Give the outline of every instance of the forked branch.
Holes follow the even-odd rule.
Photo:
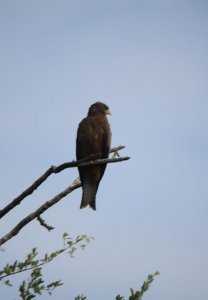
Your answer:
[[[21,194],[17,197],[9,204],[5,208],[0,211],[0,218],[1,218],[16,206],[21,203],[22,200],[31,194],[52,174],[55,173],[55,174],[60,172],[67,168],[76,167],[78,166],[81,167],[96,165],[100,164],[109,163],[121,162],[122,161],[127,160],[131,157],[115,157],[114,154],[112,158],[106,159],[100,159],[100,154],[97,154],[82,160],[74,161],[62,164],[56,167],[52,166],[40,177],[27,189]],[[59,202],[62,198],[66,196],[74,190],[82,186],[81,185],[79,178],[78,178],[68,187],[63,191],[54,197],[50,200],[46,202],[35,211],[30,214],[19,222],[10,232],[3,236],[0,240],[0,246],[5,243],[13,237],[18,234],[20,230],[30,222],[37,217],[41,225],[45,227],[50,230],[54,228],[50,226],[45,223],[45,221],[39,216],[44,212],[52,206]],[[120,150],[126,147],[120,146],[115,148],[112,148],[110,152],[116,154]]]
[[[12,230],[0,239],[0,246],[7,242],[9,240],[13,237],[18,234],[20,230],[30,222],[36,218],[44,212],[49,208],[59,202],[62,198],[66,196],[74,190],[80,187],[81,185],[80,181],[75,180],[72,184],[63,191],[54,197],[50,200],[46,202],[40,207],[35,211],[30,214],[19,222]]]
[[[101,154],[97,154],[81,160],[68,162],[60,165],[56,167],[52,166],[41,176],[29,187],[24,191],[10,203],[3,208],[0,212],[0,219],[15,207],[21,203],[21,201],[34,192],[51,174],[56,174],[68,168],[76,167],[81,166],[93,165],[107,163],[111,163],[118,162],[129,159],[129,157],[124,157],[105,159],[99,159]],[[113,153],[118,153],[116,152],[122,149],[126,147],[124,146],[117,146],[119,147],[112,148],[110,152]]]

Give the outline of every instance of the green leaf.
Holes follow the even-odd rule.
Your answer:
[[[10,281],[11,280],[6,280],[5,283],[6,285],[11,287],[12,285]]]
[[[68,237],[69,235],[66,231],[63,235],[63,239],[69,238]]]
[[[117,295],[115,299],[116,300],[124,300],[124,297],[123,297],[119,295]]]

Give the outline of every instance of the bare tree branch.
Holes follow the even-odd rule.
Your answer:
[[[20,204],[23,199],[24,199],[35,191],[51,174],[55,174],[60,172],[67,168],[70,168],[80,166],[84,166],[97,164],[108,163],[118,162],[120,161],[129,159],[129,157],[106,159],[101,159],[95,160],[95,159],[100,157],[100,154],[96,154],[84,159],[76,161],[72,161],[67,163],[62,164],[56,167],[52,166],[41,176],[28,188],[24,191],[10,203],[3,208],[0,212],[0,219],[16,206]],[[110,152],[113,153],[111,152],[118,153],[116,152],[122,149],[126,147],[124,146],[117,146],[119,147],[112,148]]]
[[[0,246],[7,242],[9,240],[13,237],[18,234],[20,230],[30,222],[36,218],[49,208],[59,202],[62,198],[66,196],[73,191],[81,186],[81,185],[80,181],[76,180],[72,183],[72,184],[63,191],[57,195],[55,196],[50,200],[46,202],[40,207],[35,211],[30,214],[19,222],[12,230],[0,239]]]
[[[45,220],[44,221],[40,215],[37,217],[38,222],[39,220],[40,225],[44,227],[49,231],[53,230],[55,228],[51,226],[46,223]]]
[[[24,191],[10,203],[0,211],[0,219],[11,210],[16,206],[20,204],[22,200],[31,194],[48,178],[51,174],[60,172],[65,169],[70,167],[74,167],[78,165],[82,162],[84,161],[88,161],[92,159],[91,157],[85,159],[77,161],[71,161],[73,162],[63,164],[57,167],[52,166],[40,177],[28,188]]]
[[[101,156],[97,154],[83,160],[68,162],[70,163],[65,163],[56,167],[52,166],[26,190],[22,194],[16,198],[8,205],[0,211],[0,218],[3,216],[17,205],[26,197],[29,195],[40,185],[53,173],[58,173],[67,168],[75,167],[79,166],[80,167],[84,167],[89,166],[106,163],[113,163],[127,160],[131,157],[121,157],[115,158],[115,157],[108,159],[94,159]],[[79,178],[78,178],[68,187],[63,191],[55,196],[50,200],[46,202],[34,212],[30,214],[19,222],[13,229],[0,239],[0,246],[2,245],[19,233],[20,230],[30,222],[36,218],[38,219],[41,225],[45,227],[50,230],[54,228],[50,226],[39,216],[44,212],[52,206],[59,202],[62,198],[66,196],[74,190],[82,186],[81,185]],[[117,153],[117,151],[124,148],[124,146],[118,146],[120,147],[112,148],[111,152]]]

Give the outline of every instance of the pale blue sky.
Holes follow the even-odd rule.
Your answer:
[[[1,253],[1,267],[7,262],[22,258],[33,246],[37,246],[41,253],[50,252],[62,245],[61,234],[67,230],[71,235],[86,234],[95,238],[86,250],[77,254],[77,259],[71,260],[65,255],[44,270],[47,280],[62,279],[66,284],[55,291],[51,299],[73,299],[79,293],[85,294],[89,300],[97,299],[101,300],[114,299],[117,294],[128,295],[130,287],[136,288],[141,285],[148,274],[158,270],[162,272],[143,299],[178,300],[207,300],[208,290],[207,278],[208,260],[207,214],[208,208],[208,154],[208,73],[208,2],[201,0],[186,0],[66,1],[24,1],[0,1],[0,130],[1,140],[0,161],[2,173],[1,180],[1,208],[28,186],[49,167],[75,158],[75,142],[78,123],[86,115],[89,105],[98,100],[105,102],[111,109],[113,114],[109,119],[112,131],[113,146],[126,145],[126,149],[119,154],[132,156],[130,161],[108,166],[97,195],[97,212],[88,209],[80,210],[81,190],[76,191],[42,216],[47,222],[57,228],[50,234],[35,221],[26,227],[20,234],[5,245],[6,252]],[[1,222],[0,234],[5,234],[21,219],[67,186],[79,174],[75,168],[52,177],[18,208]],[[0,287],[5,300],[18,299],[15,288]],[[14,282],[18,283],[21,277],[16,277]],[[46,300],[50,297],[46,295],[40,299]]]

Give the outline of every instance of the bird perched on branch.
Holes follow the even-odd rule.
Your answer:
[[[108,158],[111,144],[111,133],[110,126],[107,119],[106,115],[111,115],[111,113],[108,106],[101,102],[97,102],[90,106],[88,112],[87,117],[82,120],[79,125],[77,133],[76,146],[76,154],[77,160],[79,160],[96,154],[100,154],[102,158]],[[102,178],[106,168],[106,164],[101,164],[92,166],[78,167],[81,183],[83,191],[81,204],[79,208],[83,208],[89,205],[92,209],[96,210],[96,195],[98,188],[100,182]]]

